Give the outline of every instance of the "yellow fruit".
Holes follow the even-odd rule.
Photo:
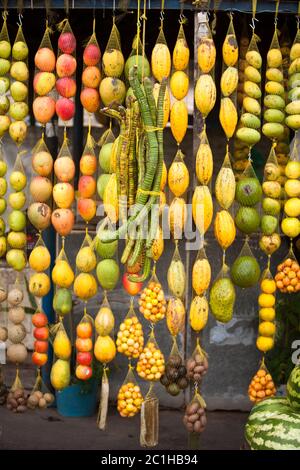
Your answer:
[[[160,190],[163,191],[165,187],[167,180],[167,170],[165,162],[163,162],[162,175],[161,177]]]
[[[117,336],[116,344],[118,352],[119,352],[131,358],[138,358],[141,353],[143,349],[144,344],[144,340],[142,326],[137,317],[135,315],[126,317],[124,321],[120,325],[119,330]]]
[[[287,126],[295,130],[296,130],[300,129],[300,115],[296,114],[298,115],[291,115],[287,117],[286,118],[285,122]]]
[[[233,135],[235,131],[238,119],[238,115],[237,110],[233,102],[229,97],[221,98],[221,103],[219,117],[221,125],[226,135],[227,139],[230,139]]]
[[[57,359],[52,366],[50,379],[52,385],[55,390],[61,390],[65,388],[69,385],[71,376],[70,371],[70,362],[65,360],[59,359]]]
[[[284,89],[283,85],[275,81],[268,81],[265,86],[265,92],[269,94],[280,95],[284,95]]]
[[[215,186],[215,192],[216,198],[220,206],[224,209],[228,209],[232,204],[234,200],[235,196],[235,190],[236,186],[235,177],[233,171],[230,167],[222,166],[217,176]]]
[[[260,287],[262,291],[263,292],[267,294],[273,294],[276,290],[276,284],[274,280],[270,279],[265,279],[263,280],[262,281]]]
[[[156,234],[152,244],[151,251],[151,256],[154,261],[156,261],[159,259],[163,252],[164,248],[164,243],[163,234],[162,230],[160,226],[158,226]]]
[[[256,344],[257,347],[260,351],[265,352],[266,352],[272,349],[274,345],[274,341],[273,338],[263,336],[259,336],[257,339]]]
[[[180,196],[185,193],[189,185],[189,173],[187,167],[183,161],[174,161],[169,169],[168,174],[168,185],[171,192],[176,196]]]
[[[45,273],[38,273],[31,275],[29,281],[29,290],[31,294],[37,297],[43,297],[47,295],[49,293],[51,285],[49,276]]]
[[[55,264],[55,265],[52,271],[52,282],[60,287],[64,287],[67,288],[71,286],[74,280],[74,274],[72,269],[68,262],[65,260],[58,260]]]
[[[143,401],[143,399],[140,388],[136,383],[132,382],[128,382],[123,384],[119,390],[117,400],[117,407],[121,417],[132,417],[136,415],[140,411]]]
[[[275,295],[263,293],[259,295],[258,302],[259,306],[265,308],[273,307],[275,304]]]
[[[215,64],[216,56],[216,50],[213,39],[211,38],[205,37],[207,38],[201,38],[197,51],[198,63],[200,70],[204,73],[208,73],[211,71]]]
[[[285,175],[290,179],[298,179],[300,176],[300,162],[296,161],[289,161],[286,166],[285,169]]]
[[[173,95],[177,100],[181,100],[187,95],[189,87],[189,78],[187,74],[185,72],[181,71],[175,71],[171,77],[170,84],[170,88]]]
[[[105,75],[109,77],[120,77],[123,71],[124,67],[124,57],[121,51],[120,50],[111,48],[105,51],[102,58],[102,64]]]
[[[221,79],[221,91],[224,96],[229,96],[237,89],[238,81],[238,70],[234,67],[228,67],[223,73]]]
[[[186,282],[185,268],[183,262],[179,259],[173,259],[170,264],[167,274],[167,278],[168,286],[170,291],[174,296],[179,298],[183,298],[185,292]]]
[[[166,317],[167,326],[171,335],[176,336],[184,330],[185,322],[185,308],[182,302],[179,298],[175,298],[171,297],[169,301],[167,306]]]
[[[286,106],[286,110],[285,108],[287,114],[295,115],[299,115],[300,113],[300,100],[297,100],[293,101]]]
[[[290,76],[296,73],[300,72],[300,58],[297,58],[293,60],[289,67],[288,72],[289,76]]]
[[[108,217],[112,223],[116,223],[118,221],[119,213],[118,199],[117,180],[116,174],[112,174],[109,179],[104,191],[103,200],[104,209]]]
[[[261,81],[261,75],[259,71],[255,68],[252,66],[248,65],[245,69],[245,71],[244,71],[246,79],[255,83],[260,83]]]
[[[82,300],[87,300],[91,298],[96,295],[97,291],[97,283],[95,278],[92,274],[83,272],[76,276],[74,283],[74,294],[79,298]]]
[[[156,43],[152,51],[151,60],[151,64],[153,76],[160,82],[161,82],[163,78],[168,78],[170,74],[171,68],[171,57],[169,49],[166,44]]]
[[[91,271],[95,268],[97,263],[96,256],[94,252],[91,247],[87,246],[85,246],[80,249],[76,257],[76,266],[80,272],[87,272]]]
[[[196,260],[193,266],[192,275],[192,286],[197,295],[202,295],[209,287],[211,280],[211,268],[208,259],[204,258]]]
[[[186,41],[185,38],[178,38],[176,42],[173,52],[173,63],[175,70],[182,71],[183,71],[188,67],[190,52]]]
[[[211,179],[213,172],[213,157],[211,149],[209,143],[200,143],[197,153],[196,158],[196,162],[195,166],[196,172],[197,177],[200,184],[207,185]]]
[[[169,119],[170,109],[170,94],[168,88],[166,88],[165,97],[164,95],[163,114],[163,127],[165,127],[166,126]],[[160,85],[159,83],[155,83],[153,87],[153,94],[156,104],[157,105],[159,93]]]
[[[284,188],[287,195],[287,196],[291,198],[298,197],[300,196],[300,181],[296,179],[288,179],[285,184]]]
[[[290,57],[291,61],[296,60],[294,59],[300,58],[300,43],[298,42],[296,42],[296,43],[292,45],[290,52]]]
[[[70,340],[67,335],[66,331],[62,328],[60,328],[56,334],[53,344],[53,348],[55,356],[60,359],[67,360],[71,357],[72,347]]]
[[[248,64],[256,69],[260,69],[262,64],[262,58],[259,52],[254,50],[252,50],[247,52],[245,57]]]
[[[244,82],[244,93],[250,97],[252,98],[259,99],[260,99],[261,95],[261,90],[259,86],[255,83],[251,81],[248,80]]]
[[[213,206],[212,197],[209,188],[206,186],[197,186],[194,191],[192,202],[192,209],[193,219],[197,227],[201,234],[205,233],[209,227],[211,223],[213,215]]]
[[[116,352],[116,348],[115,344],[113,340],[110,336],[106,335],[108,336],[98,336],[94,346],[94,354],[97,360],[102,363],[105,364],[110,362],[115,358]]]
[[[99,310],[95,318],[95,328],[97,333],[101,336],[105,336],[109,335],[112,331],[114,327],[115,323],[115,321],[113,313],[109,307],[102,306]]]
[[[298,218],[292,217],[287,217],[282,220],[281,227],[282,230],[285,235],[291,238],[296,238],[300,233],[300,222]]]
[[[179,197],[175,197],[172,202],[169,208],[169,224],[170,230],[172,234],[175,239],[181,238],[184,227],[186,222],[187,212],[186,205],[184,199]]]
[[[281,49],[275,48],[274,49],[270,49],[267,54],[267,61],[268,67],[270,67],[279,68],[282,64],[282,54],[280,50]]]
[[[287,200],[284,205],[284,211],[288,217],[299,217],[300,215],[300,199],[298,198],[291,198]]]
[[[215,104],[216,98],[216,87],[213,78],[209,75],[205,74],[200,76],[196,84],[195,91],[195,102],[198,109],[203,116],[203,117],[207,117],[210,112],[213,108]]]
[[[273,337],[275,333],[275,324],[271,322],[267,321],[264,321],[259,324],[259,330],[258,328],[259,335],[269,337]]]
[[[236,235],[236,230],[234,221],[232,217],[228,211],[224,210],[217,212],[214,224],[214,231],[215,237],[217,241],[223,250],[225,250],[234,242]]]
[[[238,59],[238,45],[237,40],[235,34],[228,34],[225,39],[224,44],[223,42],[222,52],[223,60],[227,66],[233,66],[237,63]]]
[[[263,193],[264,191],[265,196],[277,199],[281,196],[281,186],[279,182],[277,181],[265,181],[262,185]]]
[[[259,316],[260,320],[265,321],[273,321],[275,318],[276,313],[274,308],[261,308],[259,312]]]
[[[170,117],[171,130],[174,138],[179,145],[181,143],[186,133],[188,124],[188,111],[185,103],[182,99],[181,101],[175,101],[171,108]]]
[[[35,271],[40,272],[46,271],[49,267],[50,266],[51,258],[50,254],[48,250],[45,246],[36,246],[32,251],[29,257],[29,265],[31,269]]]
[[[203,296],[195,296],[191,303],[189,314],[189,320],[191,328],[195,331],[199,332],[206,326],[208,318],[208,314],[209,308],[207,299]]]
[[[256,116],[260,116],[261,112],[261,107],[259,103],[256,99],[246,96],[243,100],[243,107],[245,111],[255,115]]]

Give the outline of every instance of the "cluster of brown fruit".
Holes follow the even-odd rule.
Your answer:
[[[192,357],[188,359],[187,364],[187,376],[191,381],[199,383],[207,372],[208,370],[208,362],[207,357],[199,352],[196,352]]]
[[[166,388],[167,393],[173,396],[177,396],[181,391],[187,388],[189,382],[187,376],[187,370],[180,355],[171,355],[168,360],[166,364],[165,371],[164,375],[160,379],[161,384]]]
[[[290,258],[287,258],[284,262],[278,265],[277,269],[277,273],[275,276],[276,285],[279,290],[284,293],[292,293],[300,291],[300,269],[299,265],[297,261]]]
[[[190,432],[198,433],[202,433],[206,427],[207,421],[204,404],[203,405],[199,399],[195,398],[186,408],[185,413],[183,420],[186,429]]]
[[[27,408],[32,409],[39,408],[43,409],[49,406],[54,400],[54,395],[48,392],[44,393],[40,391],[36,391],[31,393],[27,400]]]
[[[24,389],[17,389],[14,391],[10,391],[7,397],[7,405],[6,403],[7,408],[15,413],[22,413],[26,411],[27,407],[27,397],[26,397]]]

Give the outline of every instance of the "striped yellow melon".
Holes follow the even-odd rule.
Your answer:
[[[202,234],[206,232],[210,225],[212,220],[213,214],[213,206],[212,197],[209,188],[206,186],[197,186],[195,189],[192,200],[192,209],[193,219],[198,229]]]
[[[201,113],[203,117],[207,117],[210,112],[213,108],[215,104],[216,98],[216,87],[213,79],[209,74],[205,74],[200,76],[196,84],[195,91],[195,101],[197,108]]]
[[[198,48],[197,53],[198,63],[200,70],[204,73],[209,73],[213,68],[215,64],[216,58],[216,50],[213,39],[211,38],[205,37],[207,38],[201,38]]]
[[[231,167],[223,165],[217,176],[215,186],[215,192],[216,198],[220,206],[224,209],[228,209],[232,204],[234,200],[235,196],[235,191],[236,185],[234,173]]]
[[[170,118],[171,129],[173,136],[178,144],[181,143],[186,133],[188,124],[188,111],[185,103],[182,99],[181,101],[175,101],[171,109]]]
[[[223,73],[221,79],[221,90],[222,94],[226,97],[231,95],[237,88],[238,82],[238,70],[234,67],[228,67]]]
[[[200,184],[207,185],[211,179],[213,171],[213,157],[211,149],[209,143],[200,143],[196,157],[196,162],[195,166],[196,172],[197,177]]]
[[[187,167],[183,161],[174,161],[169,169],[168,174],[168,186],[172,193],[176,196],[180,196],[184,194],[187,189],[189,185],[189,173]]]
[[[156,43],[152,51],[151,60],[151,64],[153,76],[160,82],[161,82],[163,78],[168,78],[170,74],[171,68],[171,57],[169,49],[167,45],[162,43]]]
[[[189,78],[187,74],[185,72],[181,71],[177,71],[172,74],[170,82],[170,87],[172,94],[177,100],[181,100],[187,95],[189,87]]]
[[[183,232],[187,216],[187,212],[186,205],[184,199],[179,197],[175,197],[172,202],[169,208],[169,224],[170,230],[174,238],[178,239],[182,237],[182,232]]]
[[[233,102],[229,97],[221,98],[221,103],[219,117],[221,125],[226,135],[227,139],[230,139],[233,135],[235,131],[238,119],[238,115],[237,110]]]
[[[217,212],[214,224],[214,229],[215,237],[217,241],[223,250],[225,250],[234,242],[236,234],[236,230],[234,221],[232,217],[228,211],[224,210]]]
[[[210,264],[207,258],[200,258],[195,261],[193,266],[192,275],[192,286],[197,295],[202,295],[209,287],[211,280],[211,269]]]
[[[203,296],[195,296],[192,301],[190,308],[189,315],[189,320],[191,328],[196,332],[199,332],[206,326],[208,318],[208,312],[209,308],[207,299]]]
[[[190,52],[186,41],[185,38],[178,38],[175,45],[172,58],[173,58],[173,63],[175,70],[182,71],[184,71],[188,66]]]

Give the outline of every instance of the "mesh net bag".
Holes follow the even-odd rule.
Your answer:
[[[141,354],[140,354],[136,369],[138,374],[142,379],[147,380],[152,382],[160,380],[165,370],[165,363],[164,356],[157,343],[155,338],[154,331],[152,330],[148,340]]]
[[[171,165],[168,172],[168,185],[170,190],[176,197],[183,196],[186,192],[188,188],[189,184],[189,172],[187,167],[184,161],[184,155],[180,149],[178,149]]]
[[[231,278],[234,284],[239,287],[244,288],[252,287],[257,284],[260,278],[261,273],[259,264],[253,254],[249,244],[248,239],[246,239],[240,252],[238,256],[234,262],[231,268]]]
[[[196,156],[196,162],[195,167],[197,178],[200,184],[204,185],[208,185],[211,180],[213,172],[213,156],[212,152],[207,136],[206,132],[206,128],[204,127],[200,135],[200,141],[198,149]]]
[[[216,50],[211,30],[208,21],[207,14],[205,21],[199,23],[199,28],[197,34],[197,57],[200,74],[211,74],[214,79],[214,72],[216,56]]]
[[[244,95],[244,88],[245,76],[244,72],[246,67],[246,61],[245,57],[248,49],[250,40],[248,36],[248,30],[246,20],[243,25],[243,28],[239,44],[239,58],[238,65],[239,79],[238,86],[237,101],[239,109],[239,114],[242,108]]]
[[[97,264],[97,259],[92,240],[86,227],[86,233],[83,241],[79,251],[76,257],[76,270],[74,284],[74,292],[77,297],[82,301],[86,303],[93,297],[97,294],[97,285],[95,269]]]
[[[152,73],[155,79],[159,82],[161,82],[163,78],[169,78],[171,71],[171,55],[168,47],[163,28],[163,18],[161,20],[158,37],[157,37],[155,45],[152,51],[151,58]]]
[[[190,53],[188,45],[184,31],[184,21],[180,21],[180,25],[176,41],[175,46],[173,50],[172,62],[173,66],[173,72],[178,71],[184,71],[188,74],[189,63]]]
[[[97,177],[97,160],[95,154],[94,148],[96,144],[89,129],[85,147],[80,162],[80,175],[78,183],[77,200],[77,211],[81,217],[87,224],[95,217],[97,209],[96,199]],[[90,208],[87,211],[86,205]]]
[[[117,408],[121,417],[130,418],[134,416],[140,412],[143,401],[143,397],[139,386],[135,378],[133,371],[133,367],[129,364],[128,372],[123,383],[118,392],[117,399]]]
[[[235,197],[235,193],[236,185],[234,171],[233,173],[229,152],[227,151],[224,158],[223,163],[220,169],[216,179],[215,186],[215,194],[217,201],[219,205],[222,209],[228,210],[232,207]]]
[[[183,422],[188,432],[197,434],[201,434],[205,429],[207,422],[206,414],[205,412],[206,406],[205,402],[203,398],[200,394],[196,388],[194,395],[192,399],[186,408],[184,417]]]
[[[81,98],[81,102],[85,110],[90,113],[95,113],[98,109],[100,105],[100,100],[99,87],[101,80],[101,52],[99,44],[96,37],[96,23],[94,17],[93,24],[93,32],[84,49],[83,58],[82,88]],[[93,99],[91,99],[91,94],[92,92]],[[90,91],[92,87],[93,91]]]
[[[130,307],[126,316],[122,323],[120,324],[116,342],[118,352],[123,354],[130,358],[135,358],[137,359],[143,350],[144,342],[144,338],[142,326],[134,310],[133,300],[131,300]]]
[[[292,243],[291,243],[289,251],[287,255],[283,261],[277,266],[277,271],[275,276],[276,286],[279,291],[283,293],[287,293],[292,294],[300,291],[300,269],[298,261],[294,253]]]
[[[42,379],[40,369],[37,369],[37,375],[36,380],[33,387],[27,400],[27,407],[32,410],[37,408],[41,409],[45,409],[53,403],[55,398],[53,394],[51,393],[46,385]]]
[[[285,173],[287,177],[285,184],[285,193],[284,216],[281,225],[281,231],[291,240],[299,236],[300,231],[300,227],[298,219],[299,214],[296,206],[298,201],[299,177],[298,179],[300,163],[299,159],[300,141],[299,132],[296,132],[289,160],[285,169]]]
[[[154,384],[152,382],[142,404],[141,411],[140,443],[141,447],[153,447],[158,444],[159,432],[159,402],[157,397],[153,389]]]
[[[201,347],[199,338],[197,338],[195,348],[191,356],[187,361],[186,365],[187,373],[187,378],[195,384],[199,384],[208,371],[208,358],[207,354]]]
[[[182,261],[178,247],[178,243],[176,243],[172,259],[168,269],[167,276],[167,280],[170,293],[174,296],[178,298],[183,299],[185,293],[186,287],[186,280],[185,267]]]
[[[29,265],[33,272],[30,272],[29,281],[29,290],[31,294],[38,298],[41,298],[45,296],[49,293],[51,286],[50,273],[51,255],[44,242],[41,233],[39,233],[38,238],[34,247],[29,257]]]
[[[124,57],[122,53],[121,47],[121,43],[120,34],[118,29],[113,18],[113,23],[109,38],[103,55],[102,62],[102,67],[104,76],[108,77],[117,78],[122,77],[124,69]]]
[[[197,295],[201,295],[205,293],[209,287],[211,280],[211,267],[208,259],[203,245],[199,250],[195,261],[193,266],[192,277],[192,286],[194,291]]]
[[[276,389],[271,375],[266,367],[264,357],[261,362],[258,370],[252,379],[249,385],[248,392],[249,399],[254,403],[257,403],[276,394]]]
[[[76,70],[77,66],[76,57],[76,39],[74,35],[69,22],[68,19],[64,19],[58,26],[58,30],[61,31],[58,41],[58,48],[56,68],[58,78],[55,85],[59,95],[56,105],[56,111],[59,117],[64,123],[64,125],[72,125],[71,121],[75,113],[75,104],[74,99],[76,92]],[[69,64],[69,68],[65,67],[64,63]]]
[[[139,300],[139,309],[140,313],[144,316],[144,318],[152,323],[156,323],[161,320],[165,317],[166,307],[166,302],[164,293],[161,285],[156,274],[155,269],[153,269],[151,278],[148,282],[147,286],[142,290]],[[150,302],[152,306],[150,308]]]
[[[172,396],[176,396],[180,394],[181,391],[185,390],[188,386],[187,370],[185,366],[184,362],[177,345],[176,338],[174,338],[172,348],[165,367],[165,371],[160,380],[161,384],[165,387],[166,391]]]
[[[93,375],[92,363],[93,355],[93,330],[94,322],[91,316],[87,312],[85,307],[83,316],[77,326],[76,331],[77,332],[76,347],[77,352],[76,355],[76,367],[75,374],[78,379],[85,381],[90,379]]]
[[[235,301],[236,297],[235,288],[230,275],[230,269],[224,262],[223,265],[215,281],[214,281],[210,290],[210,296],[209,303],[211,312],[214,316],[216,320],[222,323],[228,323],[233,317]]]
[[[1,64],[2,71],[0,75],[0,98],[2,105],[2,111],[4,115],[8,113],[10,104],[7,96],[6,95],[9,89],[10,85],[10,73],[9,75],[11,52],[11,45],[7,25],[7,11],[2,14],[3,19],[3,23],[0,34],[0,40],[2,44],[5,44],[6,48],[4,52],[1,56]],[[1,126],[0,139],[8,129],[11,120],[7,117],[7,124]]]
[[[274,343],[276,328],[275,321],[276,283],[269,268],[269,266],[263,273],[261,278],[260,285],[260,295],[258,300],[259,306],[259,325],[258,332],[257,345],[258,349],[264,353],[269,350],[273,347]]]

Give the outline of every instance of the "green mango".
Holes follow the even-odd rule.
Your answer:
[[[71,291],[65,288],[58,288],[56,292],[53,299],[53,307],[54,309],[58,314],[59,315],[63,316],[71,312],[72,308],[72,295]]]

